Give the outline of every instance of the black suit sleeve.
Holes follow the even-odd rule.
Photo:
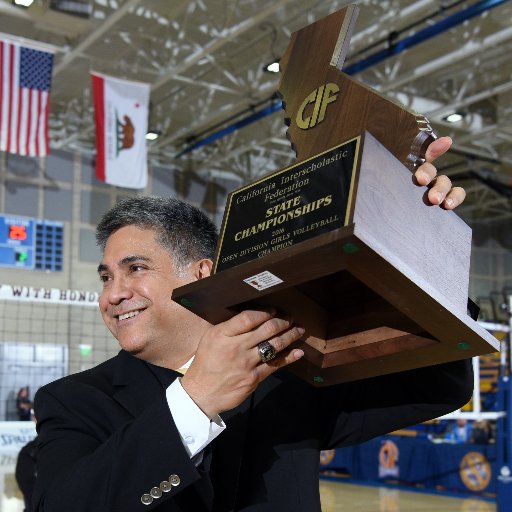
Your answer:
[[[322,412],[324,416],[323,449],[327,449],[364,442],[395,430],[436,418],[460,408],[470,400],[473,390],[473,378],[472,361],[469,359],[377,377],[323,389],[322,394]]]
[[[29,512],[33,509],[30,508],[31,499],[36,479],[36,441],[32,440],[23,447],[20,451],[17,458],[15,470],[15,477],[18,485],[23,495],[25,503],[25,512]]]
[[[40,512],[123,512],[149,511],[167,501],[165,510],[174,511],[183,510],[174,502],[181,492],[200,478],[198,471],[190,460],[175,426],[165,398],[159,397],[135,418],[108,396],[84,384],[68,381],[58,386],[49,385],[43,388],[36,394],[36,406],[38,421],[38,476],[34,498],[34,509]],[[142,504],[141,497],[172,475],[178,475],[180,483],[148,505]]]

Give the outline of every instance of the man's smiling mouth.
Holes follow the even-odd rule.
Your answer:
[[[120,321],[135,317],[136,316],[140,314],[143,310],[135,310],[137,311],[132,311],[118,316],[118,320]]]

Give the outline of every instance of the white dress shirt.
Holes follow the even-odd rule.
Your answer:
[[[191,398],[182,386],[179,377],[166,390],[166,394],[167,402],[177,428],[181,436],[183,444],[191,459],[196,457],[194,461],[196,465],[201,462],[202,456],[197,460],[196,456],[227,427],[219,415],[215,416],[211,421]],[[183,367],[177,371],[184,373],[193,361],[192,357]]]

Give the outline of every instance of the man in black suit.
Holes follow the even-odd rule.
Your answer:
[[[465,361],[317,389],[281,369],[301,358],[304,352],[291,346],[305,331],[293,320],[271,310],[245,311],[214,327],[170,300],[173,288],[210,275],[216,238],[215,226],[197,209],[178,200],[136,197],[123,201],[106,213],[97,228],[97,239],[104,253],[98,271],[103,287],[99,305],[105,323],[123,348],[117,356],[89,371],[69,376],[44,387],[35,395],[38,421],[38,478],[34,503],[38,512],[126,512],[149,510],[174,512],[229,511],[262,512],[320,511],[318,476],[320,450],[366,441],[375,436],[444,414],[465,404],[472,394],[471,362]],[[450,209],[462,201],[465,193],[440,176],[429,191],[430,201]],[[428,162],[417,170],[417,181],[424,185],[435,179],[436,168]],[[427,151],[429,161],[451,145],[448,139],[438,139]]]

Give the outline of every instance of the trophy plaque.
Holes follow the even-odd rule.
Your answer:
[[[462,359],[499,350],[499,342],[467,313],[471,230],[455,213],[427,204],[425,187],[415,185],[411,171],[424,161],[425,149],[436,138],[426,118],[389,100],[341,72],[358,9],[350,5],[294,33],[281,61],[282,77],[278,92],[282,96],[289,138],[297,157],[297,162],[229,194],[215,257],[214,275],[174,290],[172,299],[215,325],[245,309],[272,306],[291,316],[307,330],[297,345],[305,351],[305,357],[286,368],[318,387]]]

